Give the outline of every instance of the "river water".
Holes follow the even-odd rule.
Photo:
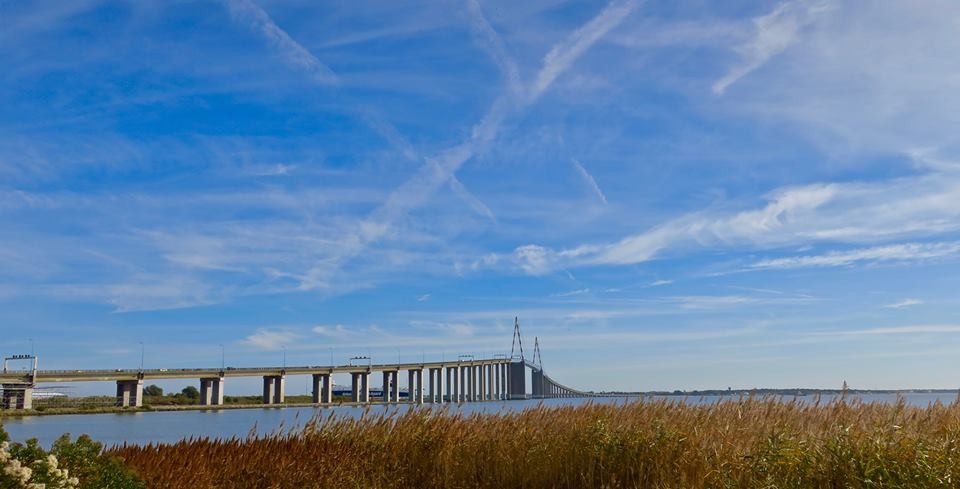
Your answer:
[[[207,410],[171,411],[109,414],[61,415],[15,417],[0,418],[0,422],[15,442],[36,437],[45,448],[64,433],[71,433],[74,437],[85,433],[108,446],[123,444],[172,443],[191,437],[203,437],[218,438],[245,437],[252,433],[260,435],[297,429],[315,416],[359,416],[366,412],[374,415],[407,410],[409,405],[372,405],[365,408],[353,406]],[[543,404],[547,406],[579,405],[586,402],[603,403],[622,403],[636,401],[636,397],[607,397],[588,399],[558,399],[471,403],[456,405],[445,404],[432,407],[446,410],[450,413],[472,414],[477,412],[490,413],[525,409]],[[899,395],[907,404],[924,407],[937,401],[947,404],[957,400],[957,393],[907,393]],[[712,396],[696,397],[664,396],[668,399],[697,404],[714,403],[723,400],[736,400],[739,396]],[[898,394],[861,394],[856,397],[865,402],[896,402]],[[790,397],[782,399],[812,402],[817,398],[813,396]],[[830,396],[821,396],[821,402],[830,401]]]

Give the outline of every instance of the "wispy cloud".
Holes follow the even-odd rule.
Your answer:
[[[512,56],[508,54],[501,38],[489,23],[483,13],[482,8],[478,0],[466,0],[467,11],[470,18],[471,26],[478,43],[485,49],[500,69],[506,79],[510,92],[517,94],[522,88],[519,70]]]
[[[853,337],[870,336],[903,335],[924,334],[953,334],[960,333],[960,325],[945,324],[943,325],[913,325],[894,327],[872,328],[866,329],[839,331],[829,332],[811,333],[812,336],[817,336]]]
[[[571,161],[575,169],[587,185],[605,205],[608,200],[593,177],[575,157]]]
[[[752,19],[754,32],[750,39],[735,48],[741,58],[740,64],[714,83],[712,88],[715,94],[723,94],[730,85],[760,67],[772,58],[785,50],[792,44],[805,26],[813,22],[823,13],[829,9],[829,3],[825,1],[805,1],[800,0],[781,3],[771,13]]]
[[[417,302],[425,302],[431,299],[431,294],[424,294],[418,297],[417,298]]]
[[[912,243],[882,246],[844,251],[837,251],[819,255],[813,255],[762,260],[748,266],[755,269],[779,269],[790,268],[847,266],[862,262],[912,261],[916,261],[955,255],[960,253],[960,242],[946,242],[942,243]]]
[[[337,324],[335,325],[318,325],[311,328],[312,332],[319,335],[334,338],[344,338],[355,333],[341,324]]]
[[[266,38],[275,49],[294,67],[307,73],[312,80],[318,83],[326,85],[337,85],[339,81],[335,73],[275,23],[265,11],[251,0],[223,0],[228,7],[232,16],[239,22],[243,23]]]
[[[927,173],[916,176],[869,183],[827,183],[777,189],[767,196],[767,203],[761,207],[727,214],[710,211],[689,214],[670,220],[647,231],[607,244],[586,244],[561,250],[556,250],[534,244],[524,245],[514,250],[511,261],[530,274],[543,274],[559,268],[594,265],[629,265],[654,259],[666,250],[699,246],[747,246],[760,249],[804,245],[825,242],[853,244],[888,241],[899,238],[916,238],[940,235],[960,230],[960,207],[952,205],[960,191],[960,178],[948,173]],[[840,265],[870,260],[897,260],[930,258],[957,253],[957,242],[944,243],[889,245],[821,256],[775,259],[760,262],[757,268]]]
[[[560,293],[553,294],[550,296],[555,297],[570,297],[586,295],[590,293],[592,289],[586,288],[579,289]]]
[[[899,309],[923,304],[924,303],[922,300],[910,298],[907,298],[896,302],[882,306],[885,308]]]
[[[510,92],[501,96],[494,101],[486,113],[472,128],[468,137],[461,143],[443,150],[432,156],[425,158],[426,163],[410,178],[392,192],[384,204],[367,216],[358,226],[358,231],[345,240],[341,253],[310,269],[304,277],[301,288],[310,289],[324,286],[332,275],[347,261],[356,256],[370,244],[381,240],[392,233],[396,222],[412,210],[421,206],[443,185],[447,184],[462,166],[490,144],[497,137],[504,121],[526,109],[533,103],[551,86],[555,79],[567,69],[607,32],[619,24],[635,8],[635,2],[630,1],[624,2],[615,1],[608,5],[602,12],[551,49],[546,56],[533,84],[519,98]]]
[[[259,329],[244,339],[244,343],[260,349],[269,350],[277,350],[283,347],[293,344],[298,339],[299,335],[291,331],[283,330]]]
[[[638,2],[631,0],[614,0],[602,12],[551,49],[544,58],[542,67],[528,91],[528,96],[531,101],[537,99],[542,93],[548,89],[559,75],[564,72],[587,50],[607,33],[620,24],[636,7]]]

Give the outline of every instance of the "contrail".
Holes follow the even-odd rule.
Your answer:
[[[277,25],[265,11],[251,0],[224,0],[234,19],[242,22],[265,37],[275,49],[279,51],[289,63],[297,68],[306,72],[312,80],[324,85],[337,85],[339,80],[335,73]]]
[[[605,204],[607,204],[607,200],[604,194],[601,190],[593,177],[582,165],[576,158],[571,159],[571,160],[575,168],[587,184],[600,199]]]

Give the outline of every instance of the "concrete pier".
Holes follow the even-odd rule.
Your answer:
[[[467,368],[470,370],[470,402],[477,402],[479,399],[477,387],[477,374],[478,372],[476,364],[471,366]]]
[[[509,364],[501,364],[501,372],[503,387],[502,399],[507,400],[510,398],[509,372]]]
[[[487,371],[486,366],[482,365],[477,367],[478,373],[478,401],[486,401],[487,391],[486,387]]]
[[[459,367],[460,379],[459,387],[458,402],[467,402],[470,400],[469,391],[470,391],[469,372],[472,367],[466,366]]]
[[[458,383],[458,370],[456,366],[446,367],[446,386],[447,402],[457,402]]]
[[[428,370],[429,396],[429,403],[442,403],[444,399],[443,384],[443,368],[431,368]]]
[[[33,385],[24,383],[5,383],[1,385],[3,390],[2,399],[2,409],[32,409]]]
[[[487,400],[497,400],[496,385],[495,365],[490,365],[486,365],[485,367],[487,378]]]
[[[285,400],[285,375],[272,375],[263,377],[263,394],[262,398],[263,404],[282,404]]]
[[[357,403],[365,403],[369,402],[369,380],[370,372],[351,372],[352,380],[351,401]]]
[[[211,378],[200,378],[200,405],[224,405],[224,377],[213,377]]]
[[[116,405],[120,407],[142,407],[142,401],[143,379],[135,380],[123,380],[117,381],[116,401]]]
[[[408,400],[410,403],[423,404],[423,395],[424,391],[423,384],[423,369],[412,369],[408,371]]]
[[[510,399],[526,399],[526,366],[521,362],[511,362],[508,367],[509,371],[508,381],[509,389]]]
[[[544,387],[543,376],[542,371],[534,369],[531,373],[531,392],[533,398],[544,398]]]
[[[397,370],[383,371],[382,392],[382,398],[384,402],[399,402],[399,381],[398,383],[399,373]]]
[[[332,403],[332,379],[331,374],[327,373],[325,374],[312,374],[312,403]]]

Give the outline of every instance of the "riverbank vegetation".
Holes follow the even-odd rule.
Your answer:
[[[152,488],[318,488],[322,487],[523,488],[772,487],[952,487],[960,485],[960,404],[913,407],[902,404],[870,404],[843,400],[826,403],[786,403],[771,399],[743,399],[702,406],[667,400],[532,409],[498,414],[442,415],[426,408],[388,416],[368,414],[359,419],[330,415],[314,420],[306,429],[260,438],[222,440],[194,439],[175,444],[115,447],[109,453],[120,458]]]
[[[44,450],[35,440],[30,440],[25,443],[10,443],[7,435],[0,425],[0,488],[5,489],[146,489],[144,483],[117,458],[104,454],[103,446],[86,436],[80,436],[73,442],[67,434],[55,441],[49,451]]]

